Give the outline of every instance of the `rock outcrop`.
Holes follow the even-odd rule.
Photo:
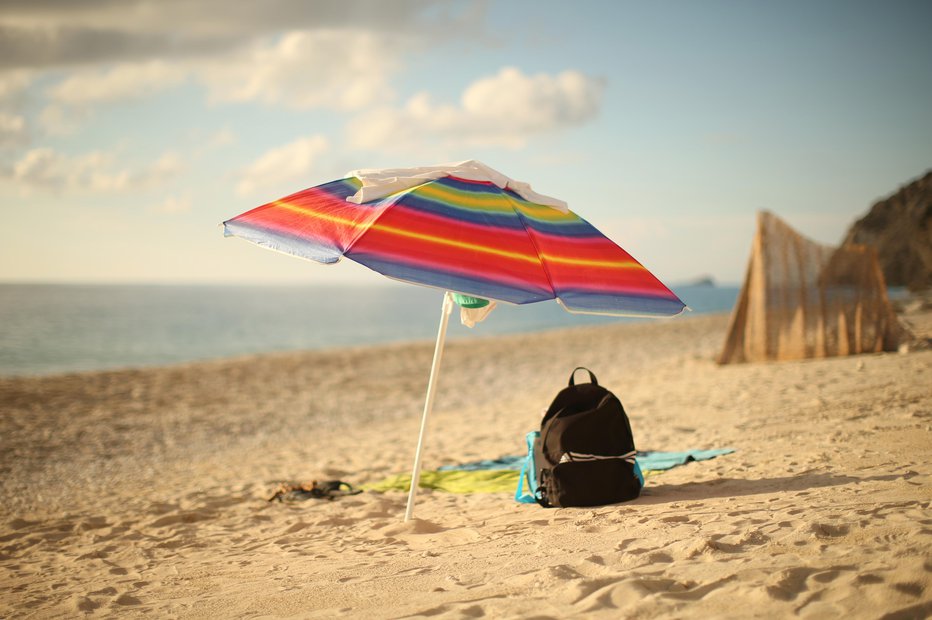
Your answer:
[[[888,286],[905,286],[912,290],[922,290],[932,287],[932,170],[922,177],[908,184],[889,197],[874,204],[867,215],[855,222],[849,230],[843,244],[862,244],[874,247],[878,254],[879,262]]]

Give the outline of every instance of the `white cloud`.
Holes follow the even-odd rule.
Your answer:
[[[207,133],[199,128],[192,130],[188,133],[188,139],[197,146],[187,149],[192,160],[200,160],[207,152],[222,150],[234,144],[238,141],[238,136],[230,127],[226,126],[216,130]]]
[[[234,144],[237,138],[234,132],[228,127],[224,127],[209,137],[204,143],[206,148],[220,148]]]
[[[599,111],[603,87],[603,81],[588,77],[577,71],[565,71],[554,76],[543,74],[528,76],[511,67],[505,67],[496,76],[480,79],[467,88],[462,97],[463,111],[472,118],[483,120],[489,127],[503,129],[510,127],[521,133],[531,133],[550,130],[557,127],[583,123],[595,117]]]
[[[472,146],[501,146],[519,149],[533,136],[585,123],[599,115],[604,82],[575,71],[565,71],[556,75],[525,75],[518,69],[505,67],[497,75],[477,80],[464,91],[459,106],[435,104],[425,92],[412,97],[402,108],[381,108],[364,113],[351,122],[348,129],[350,143],[353,147],[376,150],[387,148],[413,148],[440,142],[465,144]]]
[[[179,64],[160,61],[151,61],[143,63],[123,63],[100,70],[88,70],[76,72],[49,90],[49,96],[52,101],[71,106],[85,106],[94,104],[141,99],[167,88],[176,86],[184,80],[187,72]]]
[[[172,215],[190,211],[192,207],[192,201],[189,194],[173,195],[167,197],[164,201],[157,205],[154,209],[157,213]]]
[[[312,176],[315,168],[319,167],[322,156],[330,150],[329,142],[323,136],[312,136],[299,139],[286,145],[269,150],[254,162],[239,173],[239,181],[237,185],[237,192],[243,195],[255,193],[261,189],[278,187],[288,183],[305,181]]]
[[[11,71],[0,74],[0,101],[7,101],[19,94],[31,84],[33,77],[31,73],[27,71]]]
[[[57,84],[47,89],[46,94],[50,103],[43,108],[38,117],[39,124],[48,135],[63,136],[74,134],[92,114],[92,106],[144,99],[163,90],[180,85],[186,78],[189,71],[180,64],[161,61],[152,61],[143,63],[122,63],[104,68],[76,71]]]
[[[40,113],[39,124],[48,134],[60,136],[74,133],[92,114],[94,106],[144,99],[192,80],[203,84],[211,101],[215,103],[244,103],[255,102],[298,109],[321,108],[352,110],[391,99],[389,77],[400,65],[400,56],[405,45],[400,36],[359,30],[290,31],[279,38],[268,39],[242,50],[206,59],[164,61],[126,62],[76,71],[46,91],[49,103]]]
[[[138,187],[145,188],[158,186],[170,179],[179,175],[184,168],[183,163],[177,154],[170,152],[166,152],[150,165],[135,173],[131,179],[131,184],[134,188]]]
[[[21,113],[27,100],[24,91],[32,84],[33,76],[29,71],[9,71],[0,73],[0,148],[17,147],[28,143],[30,136],[30,128],[25,116]]]
[[[199,77],[207,86],[210,99],[215,102],[258,102],[301,109],[320,107],[348,110],[356,109],[390,97],[388,78],[398,67],[402,44],[395,36],[359,30],[292,31],[271,42],[265,42],[225,59],[203,64],[198,69]]]
[[[46,147],[31,149],[13,165],[11,179],[24,190],[65,191],[81,191],[105,193],[144,189],[158,186],[179,173],[182,166],[177,155],[167,153],[151,164],[140,168],[121,166],[115,153],[96,151],[80,155],[70,156]]]
[[[19,113],[11,104],[17,98],[39,118],[36,125],[52,135],[73,134],[101,104],[143,99],[189,81],[203,84],[212,102],[256,102],[299,109],[322,107],[340,110],[354,110],[391,100],[390,78],[399,68],[404,53],[437,43],[439,30],[444,40],[459,38],[475,42],[483,31],[485,4],[474,0],[394,0],[388,4],[382,0],[316,0],[311,7],[305,0],[271,0],[261,3],[232,3],[221,0],[150,0],[57,3],[16,1],[0,10],[0,109]],[[25,92],[39,77],[44,79],[42,93]]]
[[[45,68],[96,63],[130,62],[158,58],[194,59],[227,54],[256,38],[282,31],[353,27],[363,30],[428,36],[442,30],[446,38],[459,37],[475,41],[484,17],[484,4],[468,0],[455,2],[431,0],[313,0],[267,0],[263,2],[231,2],[227,0],[160,0],[53,2],[31,0],[6,2],[0,14],[0,68]],[[351,48],[355,41],[348,40],[344,50]]]
[[[27,136],[27,128],[25,119],[23,116],[0,111],[0,147],[18,145],[26,141]]]
[[[67,136],[75,133],[79,128],[90,116],[90,111],[85,108],[75,109],[56,104],[50,104],[43,108],[38,117],[38,123],[46,134],[54,136]]]

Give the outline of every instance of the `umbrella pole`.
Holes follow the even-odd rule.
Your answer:
[[[422,448],[426,434],[427,420],[432,409],[436,385],[439,375],[440,366],[449,318],[453,307],[453,300],[451,292],[446,292],[443,300],[441,317],[431,370],[415,457],[407,505],[404,519],[405,523],[412,518],[415,498],[420,476],[420,467],[422,452]]]

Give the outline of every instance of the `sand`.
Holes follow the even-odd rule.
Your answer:
[[[460,495],[422,490],[412,522],[402,523],[406,494],[368,492],[330,502],[267,503],[278,482],[339,478],[358,485],[410,470],[432,351],[432,342],[330,351],[267,355],[151,369],[0,380],[0,618],[139,616],[192,618],[273,617],[715,618],[784,617],[923,618],[932,614],[932,350],[915,350],[823,360],[718,367],[713,360],[723,341],[727,316],[694,317],[448,343],[424,459],[426,467],[523,452],[523,439],[577,363],[588,367],[625,402],[639,449],[735,448],[736,453],[653,476],[638,501],[589,509],[551,509],[516,503],[508,493]],[[923,335],[932,333],[928,311],[909,317]]]

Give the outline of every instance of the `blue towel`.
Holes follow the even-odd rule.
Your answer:
[[[646,451],[637,455],[636,459],[642,469],[655,471],[662,470],[667,470],[679,465],[685,464],[691,461],[699,461],[711,459],[721,455],[733,453],[735,449],[725,448],[723,449],[695,450],[680,452],[670,452]]]
[[[717,456],[732,453],[735,449],[725,448],[724,449],[694,450],[679,452],[671,452],[651,451],[639,452],[636,458],[642,470],[667,470],[679,465],[694,461],[708,460]],[[443,471],[460,470],[464,471],[487,470],[511,470],[520,471],[525,461],[526,455],[514,455],[491,459],[482,460],[461,464],[440,466],[438,470]]]

